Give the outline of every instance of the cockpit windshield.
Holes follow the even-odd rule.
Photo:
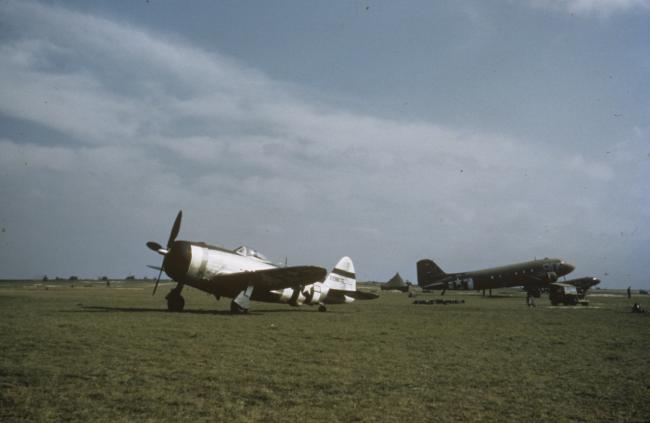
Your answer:
[[[259,259],[263,261],[269,261],[267,257],[266,257],[261,253],[260,252],[248,247],[244,246],[240,246],[234,250],[235,253],[246,257],[254,257]]]

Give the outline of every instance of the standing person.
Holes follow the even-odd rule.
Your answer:
[[[631,288],[632,287],[628,286],[627,291],[627,295],[628,299],[631,299]]]
[[[530,292],[527,292],[527,303],[528,307],[535,307],[534,297],[532,296]]]

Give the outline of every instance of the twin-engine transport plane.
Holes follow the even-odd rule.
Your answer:
[[[172,228],[166,248],[152,241],[146,243],[149,248],[164,256],[162,267],[155,267],[160,271],[156,280],[153,293],[155,293],[163,271],[178,284],[166,297],[168,309],[172,311],[182,311],[185,303],[181,293],[185,284],[214,295],[218,299],[222,297],[232,298],[231,312],[236,313],[246,312],[250,307],[250,301],[285,303],[295,306],[303,304],[319,305],[319,311],[326,311],[326,304],[342,304],[358,300],[378,298],[376,294],[357,291],[354,266],[350,257],[343,257],[329,274],[324,268],[315,266],[301,266],[281,267],[271,262],[260,253],[244,246],[230,250],[200,242],[196,242],[176,240],[181,225],[182,211],[179,211]]]
[[[476,271],[457,273],[446,273],[431,260],[424,259],[417,262],[418,285],[426,290],[441,289],[443,295],[446,289],[455,290],[483,290],[507,287],[522,286],[527,292],[536,297],[552,283],[556,282],[558,278],[567,274],[574,270],[574,266],[560,259],[554,258],[547,258]]]

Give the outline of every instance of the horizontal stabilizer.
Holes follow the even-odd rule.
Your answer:
[[[340,304],[349,303],[355,300],[370,300],[375,299],[379,297],[376,293],[364,291],[355,291],[335,289],[330,289],[325,302],[329,304]]]
[[[351,298],[353,298],[357,300],[369,300],[376,299],[380,296],[379,295],[373,292],[361,291],[356,290],[358,291],[342,291],[343,294]]]
[[[439,281],[441,282],[436,282],[425,285],[420,284],[421,288],[424,289],[435,290],[442,289],[446,289],[448,285],[448,281]]]

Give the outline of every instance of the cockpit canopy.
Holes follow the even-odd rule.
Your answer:
[[[233,250],[236,254],[246,257],[254,257],[262,261],[268,262],[270,260],[258,251],[255,250],[246,246],[241,246]]]

